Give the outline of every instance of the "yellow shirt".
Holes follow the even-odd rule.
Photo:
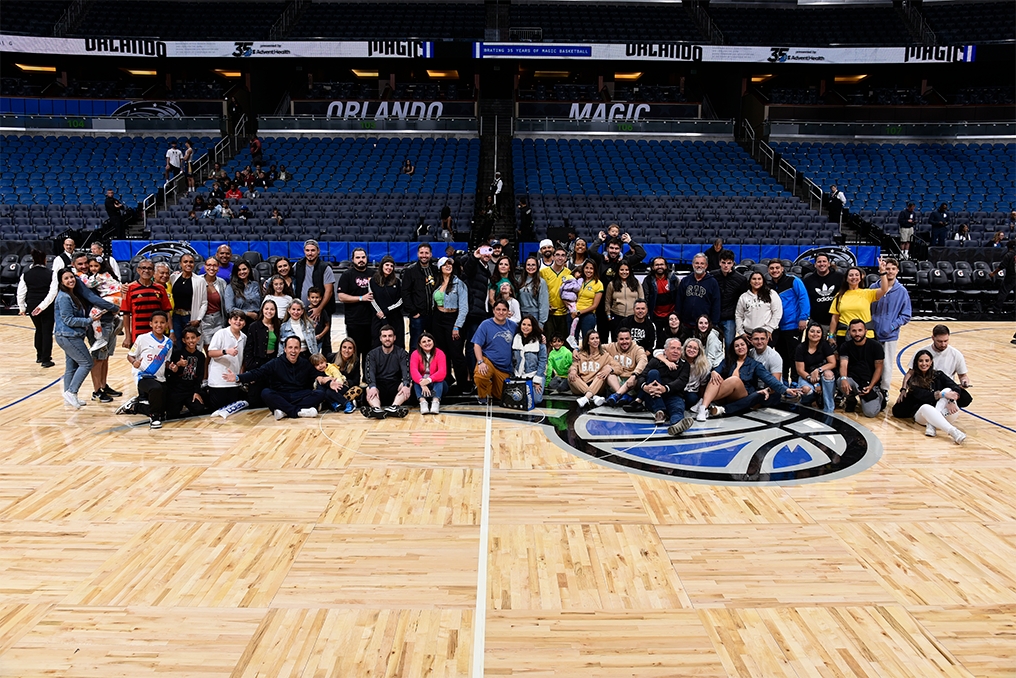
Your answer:
[[[847,290],[840,299],[834,299],[830,309],[831,313],[839,315],[839,322],[848,326],[853,319],[860,319],[867,323],[871,323],[871,304],[877,300],[878,290],[860,288],[856,290]],[[874,331],[869,329],[865,335],[870,338],[874,338]],[[837,330],[838,336],[845,336],[846,332],[842,330]]]
[[[540,269],[540,275],[547,284],[550,310],[553,315],[565,315],[567,312],[564,302],[560,299],[560,290],[562,282],[566,277],[571,275],[571,271],[565,266],[560,273],[555,272],[552,267],[547,266]]]
[[[340,370],[337,365],[330,363],[326,363],[325,369],[324,371],[325,375],[338,381],[343,382],[345,381],[345,377]]]
[[[576,310],[580,312],[587,310],[592,306],[597,293],[602,294],[604,290],[603,283],[598,280],[585,281],[579,290],[576,302]]]

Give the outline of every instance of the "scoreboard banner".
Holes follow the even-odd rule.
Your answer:
[[[435,43],[418,40],[330,41],[179,41],[129,37],[119,38],[59,38],[0,34],[0,52],[79,56],[89,56],[191,58],[384,58],[433,58]]]
[[[473,58],[612,60],[756,63],[886,64],[974,62],[976,46],[850,47],[788,47],[740,46],[679,43],[573,44],[547,43],[498,43],[476,42],[473,48]]]

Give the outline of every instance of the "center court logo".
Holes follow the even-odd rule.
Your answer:
[[[536,411],[527,413],[494,409],[494,417],[543,424],[551,440],[576,455],[613,468],[676,481],[704,484],[763,486],[811,483],[846,477],[871,467],[882,455],[882,444],[871,432],[847,419],[802,406],[786,405],[697,423],[680,437],[669,437],[665,427],[656,427],[648,414],[632,415],[613,408],[602,407],[586,412],[575,410],[573,401],[550,401],[543,406],[550,413],[544,417]]]

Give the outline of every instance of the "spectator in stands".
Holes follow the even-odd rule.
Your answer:
[[[326,398],[325,392],[314,388],[315,385],[325,385],[337,391],[340,383],[317,371],[305,357],[301,355],[300,343],[295,336],[285,341],[283,354],[254,370],[240,374],[228,370],[222,377],[224,381],[239,384],[262,382],[269,384],[260,392],[262,399],[277,421],[287,417],[313,418],[318,416],[317,408]]]
[[[311,320],[316,323],[323,312],[329,315],[333,314],[335,309],[335,277],[331,267],[320,259],[320,246],[316,240],[310,239],[304,242],[304,258],[299,261],[292,267],[293,285],[295,292],[295,297],[307,302],[309,290],[314,286],[323,291],[324,295],[320,307],[311,313]]]
[[[720,290],[717,282],[708,272],[708,263],[705,254],[699,253],[692,258],[692,274],[684,277],[679,284],[675,310],[681,319],[687,337],[694,331],[697,318],[703,314],[708,314],[714,326],[719,323],[720,315]]]
[[[451,210],[450,206],[446,204],[442,208],[439,219],[439,234],[441,239],[445,242],[452,242],[454,235],[454,231],[453,227]]]
[[[842,214],[846,211],[847,199],[844,193],[838,189],[837,185],[833,184],[830,189],[829,198],[829,209],[831,219],[835,222],[841,222]]]
[[[127,285],[123,292],[123,303],[121,310],[124,317],[125,337],[122,347],[130,349],[138,337],[150,331],[150,321],[153,313],[158,310],[169,312],[172,308],[166,289],[154,282],[154,265],[149,259],[143,259],[137,266],[138,280]]]
[[[708,316],[704,314],[698,318],[692,337],[696,339],[701,343],[703,351],[712,369],[723,360],[725,352],[725,346],[723,336],[720,329],[713,326]]]
[[[421,243],[417,250],[417,261],[403,269],[402,278],[403,310],[409,318],[409,338],[411,347],[417,346],[420,337],[424,331],[430,331],[434,306],[433,295],[437,273],[432,262],[432,249],[430,243]]]
[[[540,273],[547,286],[548,292],[549,314],[545,329],[545,335],[567,337],[570,319],[566,304],[561,298],[561,284],[566,278],[571,277],[571,270],[566,267],[567,253],[563,247],[554,249],[552,264],[541,268]],[[541,246],[541,253],[544,245],[547,241],[542,241]]]
[[[165,415],[167,419],[180,418],[184,409],[192,416],[204,414],[208,412],[201,386],[205,372],[206,356],[198,349],[199,337],[196,328],[188,327],[183,330],[181,341],[173,341],[172,355],[166,364]]]
[[[219,163],[214,163],[212,171],[210,175],[209,174],[209,179],[220,182],[223,180],[228,179],[228,175]]]
[[[365,417],[382,419],[388,416],[405,417],[408,411],[403,405],[410,397],[412,380],[409,363],[410,357],[406,350],[396,342],[396,333],[391,326],[383,326],[380,331],[380,345],[369,352],[367,360],[366,378],[367,386],[366,399],[370,409],[363,412]]]
[[[720,259],[723,251],[723,242],[721,238],[716,238],[712,246],[706,253],[708,264],[708,269],[710,272],[719,270]]]
[[[946,431],[956,444],[962,444],[967,435],[955,427],[954,423],[959,414],[960,408],[968,406],[972,401],[971,395],[940,370],[936,370],[931,353],[926,350],[920,350],[915,355],[915,366],[905,376],[899,397],[891,411],[894,417],[904,419],[913,417],[914,421],[925,426],[925,436],[935,437],[938,429]]]
[[[67,237],[62,242],[63,251],[57,254],[53,261],[52,266],[53,272],[57,272],[65,268],[72,267],[75,256],[76,244],[73,238]]]
[[[446,356],[442,350],[436,347],[434,336],[427,331],[422,331],[417,346],[410,356],[409,367],[415,393],[419,401],[421,415],[432,414],[440,414],[440,403],[446,389],[445,381],[448,369]]]
[[[937,369],[948,377],[953,378],[964,388],[970,388],[971,384],[964,356],[958,349],[949,345],[951,333],[947,325],[940,324],[933,327],[932,334],[932,344],[921,348],[930,353]],[[908,367],[913,369],[913,357]]]
[[[508,304],[499,299],[493,306],[493,318],[487,319],[480,323],[473,336],[472,349],[476,365],[473,376],[477,391],[478,400],[481,405],[486,405],[490,396],[500,399],[504,382],[512,371],[512,358],[511,349],[517,327],[508,317],[510,310]]]
[[[931,246],[944,246],[948,235],[950,221],[948,204],[942,203],[938,209],[929,216],[928,222],[931,226]]]
[[[283,216],[277,207],[273,207],[269,219],[279,226],[284,225],[284,218]]]
[[[261,296],[260,287],[254,279],[252,268],[247,261],[241,260],[234,265],[230,281],[225,290],[225,308],[227,312],[239,310],[246,316],[248,325],[257,319],[261,306]]]
[[[825,254],[817,254],[814,260],[814,272],[805,276],[803,281],[808,293],[811,320],[822,325],[826,334],[835,333],[835,328],[830,328],[831,313],[830,307],[844,281],[844,276],[832,266],[829,256]]]
[[[544,394],[544,383],[547,370],[547,348],[539,325],[535,317],[531,315],[524,315],[518,324],[518,329],[512,341],[512,379],[524,381],[532,381],[535,404],[542,402]]]
[[[284,165],[280,165],[278,176],[278,180],[285,182],[291,180],[293,177],[292,173],[289,172]]]
[[[139,398],[147,398],[149,405],[150,429],[160,429],[165,415],[166,401],[165,376],[166,364],[170,357],[172,342],[166,333],[169,324],[167,314],[162,311],[154,311],[150,317],[150,331],[139,336],[130,348],[127,359],[133,367],[132,371],[137,384]]]
[[[258,137],[254,135],[249,144],[249,150],[252,158],[252,162],[256,165],[260,165],[263,161],[263,152],[262,143]]]
[[[963,222],[959,227],[955,234],[953,236],[952,240],[959,242],[969,242],[971,239],[969,225]]]
[[[200,331],[202,342],[206,347],[217,331],[225,327],[228,315],[225,305],[225,299],[227,284],[218,274],[218,260],[210,257],[205,263],[203,279],[206,302],[205,311],[201,318]]]
[[[535,255],[530,255],[524,263],[516,284],[519,297],[520,312],[523,316],[532,315],[537,321],[542,331],[547,322],[550,310],[548,286],[541,276],[539,260]]]
[[[610,336],[616,341],[620,329],[627,324],[634,315],[634,305],[643,295],[642,289],[627,262],[623,262],[618,265],[617,274],[609,284],[605,284],[605,299],[604,303],[610,328]],[[675,278],[672,291],[676,294],[677,283]]]
[[[793,373],[793,363],[796,346],[801,343],[801,335],[806,327],[810,314],[810,305],[808,293],[800,278],[787,274],[781,261],[773,260],[768,267],[772,290],[779,295],[782,307],[782,313],[778,332],[774,333],[772,342],[784,361],[783,380],[789,382]]]
[[[52,357],[53,336],[55,319],[53,303],[55,296],[52,292],[56,277],[51,269],[45,265],[46,254],[34,248],[31,253],[33,264],[22,273],[19,280],[16,296],[20,315],[24,317],[31,307],[30,317],[35,328],[34,343],[36,354],[36,363],[45,368],[55,366]]]
[[[461,332],[467,316],[468,304],[468,293],[464,282],[454,274],[455,262],[451,257],[443,257],[438,262],[438,271],[432,294],[434,309],[432,320],[434,337],[437,347],[443,351],[450,365],[454,370],[454,379],[449,379],[449,383],[456,383],[462,386],[468,382],[466,371]]]
[[[294,299],[289,306],[289,318],[281,324],[281,333],[283,341],[290,336],[297,336],[301,342],[301,351],[307,357],[320,351],[317,339],[315,323],[309,319],[306,309],[306,305],[299,299]]]
[[[729,345],[737,331],[736,322],[736,307],[741,295],[748,290],[748,282],[744,275],[734,269],[734,253],[728,249],[722,249],[719,254],[719,268],[710,272],[720,288],[721,305],[720,316],[721,323],[715,327],[722,330],[722,334],[725,346]]]
[[[374,312],[371,331],[372,339],[372,349],[380,345],[380,331],[383,326],[391,327],[395,335],[396,344],[405,349],[405,326],[402,310],[403,299],[402,284],[395,272],[395,260],[389,255],[385,255],[370,282],[369,288],[372,295],[372,304]]]
[[[668,435],[679,436],[694,424],[694,419],[685,416],[685,401],[684,396],[691,368],[683,358],[681,341],[675,337],[666,342],[662,355],[656,356],[649,360],[643,374],[639,380],[639,398],[654,415],[654,422],[657,426],[668,425]]]
[[[1005,234],[1001,231],[997,231],[994,235],[989,246],[994,247],[1002,247],[1006,246],[1005,238]]]
[[[900,329],[911,321],[912,309],[909,293],[897,279],[899,264],[895,258],[884,258],[885,278],[890,289],[872,305],[872,321],[874,325],[875,337],[883,347],[885,354],[885,363],[882,376],[881,387],[884,393],[889,394]],[[870,285],[871,290],[880,287],[881,283]]]
[[[520,217],[518,235],[519,242],[532,242],[536,240],[536,236],[534,228],[533,211],[529,203],[528,197],[522,196],[519,201],[518,209]]]
[[[604,349],[601,345],[599,333],[594,329],[583,335],[581,346],[575,350],[568,377],[570,387],[573,394],[580,396],[577,402],[580,408],[584,408],[591,402],[597,406],[604,405],[605,399],[601,394],[606,383],[607,377],[613,373],[614,367],[613,359]]]
[[[766,282],[765,277],[761,272],[755,271],[748,276],[748,290],[742,294],[737,303],[735,314],[735,335],[747,335],[755,328],[762,328],[771,334],[779,328],[783,313],[782,302],[780,296],[771,290]]]
[[[209,193],[210,200],[208,204],[208,208],[213,208],[221,201],[225,198],[225,190],[219,182],[214,182]],[[209,216],[206,211],[205,216]]]
[[[655,257],[651,262],[651,273],[644,278],[642,285],[642,297],[646,300],[650,310],[650,314],[656,329],[657,343],[658,347],[663,347],[662,338],[668,321],[668,317],[677,307],[677,296],[680,283],[676,275],[668,270],[668,265],[664,257]]]
[[[488,245],[482,245],[469,254],[463,255],[459,262],[462,273],[462,278],[468,290],[468,309],[465,324],[461,331],[465,347],[467,365],[471,373],[475,367],[474,358],[475,354],[471,345],[473,335],[478,327],[489,315],[488,291],[491,279],[494,274],[495,265],[492,259],[492,248]]]
[[[909,250],[911,241],[912,241],[917,222],[917,217],[914,208],[914,202],[907,202],[906,208],[899,213],[897,220],[899,228],[899,234],[903,259],[909,259]]]
[[[225,219],[230,220],[234,218],[235,214],[231,207],[228,199],[223,201],[220,207],[218,215]]]
[[[243,194],[240,189],[238,185],[233,185],[225,192],[225,199],[230,200],[238,201],[243,198]]]
[[[97,258],[99,261],[103,261],[109,266],[110,270],[117,280],[122,278],[118,262],[111,256],[106,256],[104,248],[101,242],[97,241],[93,241],[90,245],[90,252],[92,256]]]
[[[633,399],[629,392],[638,393],[638,380],[647,365],[649,356],[645,350],[633,341],[630,330],[623,327],[619,329],[616,341],[608,345],[604,348],[614,362],[612,373],[607,375],[607,384],[613,392],[606,400],[606,404],[613,407],[619,407],[629,404]]]
[[[171,141],[170,146],[165,155],[166,162],[165,171],[165,180],[167,181],[171,178],[176,176],[181,172],[183,153],[177,146],[177,141]]]
[[[885,356],[882,346],[875,340],[867,336],[865,322],[859,318],[854,318],[849,325],[849,338],[840,345],[838,351],[840,358],[840,375],[839,382],[841,393],[846,397],[845,412],[855,412],[857,405],[857,398],[861,397],[861,405],[864,416],[872,419],[885,407],[886,397],[880,386]]]
[[[830,337],[830,339],[846,337],[847,329],[853,319],[860,318],[868,328],[867,336],[874,339],[874,327],[871,317],[871,305],[883,297],[889,290],[889,284],[885,271],[884,262],[880,258],[879,263],[880,284],[878,289],[863,288],[864,274],[860,267],[850,266],[845,273],[843,282],[831,305],[830,334],[835,333],[836,337]]]
[[[228,314],[228,324],[205,336],[206,352],[208,359],[208,369],[209,407],[216,410],[215,414],[224,418],[249,406],[245,394],[238,386],[235,380],[225,375],[232,374],[240,374],[244,360],[247,336],[243,331],[246,324],[246,316],[241,312],[235,311]]]
[[[994,278],[1001,272],[1004,277],[993,308],[994,312],[1000,314],[1004,312],[1006,303],[1009,296],[1016,288],[1016,239],[1009,241],[1006,246],[1007,250],[1000,261],[998,265],[989,275]]]
[[[541,268],[549,267],[553,265],[555,248],[553,241],[549,239],[542,239],[539,244],[539,251]],[[567,266],[567,259],[568,255],[566,250],[565,258],[566,258],[562,265]]]
[[[195,183],[193,175],[193,164],[195,152],[191,141],[188,139],[184,141],[185,147],[182,158],[182,165],[187,180],[188,192],[194,192],[195,188]]]
[[[711,374],[696,416],[697,421],[705,421],[709,417],[717,417],[727,415],[734,415],[758,406],[765,402],[774,394],[796,396],[800,395],[800,391],[789,388],[767,370],[764,366],[749,355],[749,343],[747,338],[739,334],[728,347],[724,360]],[[766,387],[758,390],[756,384],[761,381]]]
[[[73,408],[78,409],[87,403],[76,397],[81,385],[93,366],[93,358],[84,341],[86,332],[91,325],[90,308],[94,306],[109,311],[115,311],[117,307],[97,296],[81,284],[75,271],[67,267],[58,272],[58,291],[56,295],[54,307],[55,341],[65,353],[65,371],[63,381],[63,395],[65,402]]]
[[[835,407],[835,374],[837,367],[837,359],[834,347],[825,338],[825,329],[818,323],[811,321],[807,327],[804,340],[795,350],[795,369],[797,376],[796,386],[801,389],[802,395],[801,403],[806,405],[816,400],[819,395],[823,398],[823,412],[832,413]]]
[[[371,275],[367,268],[367,253],[363,248],[357,247],[351,253],[352,267],[343,272],[338,283],[338,300],[344,304],[346,335],[353,339],[358,349],[362,351],[362,362],[361,373],[366,374],[367,347],[372,346],[372,320],[374,316],[373,297],[370,288]]]
[[[402,174],[409,176],[415,175],[415,167],[409,158],[407,157],[404,162],[401,171]]]
[[[499,205],[500,197],[499,197],[503,189],[504,182],[501,178],[501,172],[495,172],[494,176],[494,180],[491,185],[490,191],[495,207]]]

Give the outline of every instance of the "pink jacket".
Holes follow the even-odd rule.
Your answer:
[[[437,382],[444,381],[447,375],[447,366],[445,354],[439,348],[435,347],[433,351],[433,355],[430,364],[430,376],[432,382]],[[423,375],[424,366],[423,361],[418,351],[414,349],[410,356],[410,371],[411,377],[414,383],[419,384]]]

